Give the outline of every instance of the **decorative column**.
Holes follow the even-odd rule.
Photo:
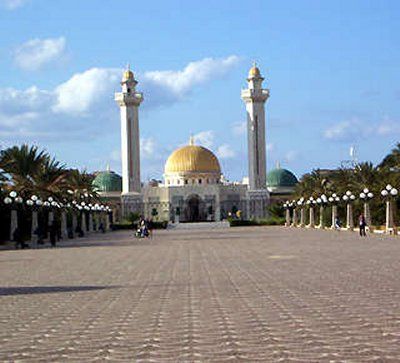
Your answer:
[[[68,239],[68,235],[67,218],[67,213],[65,208],[67,207],[63,206],[61,212],[61,235],[64,240]]]
[[[309,207],[309,223],[307,226],[307,228],[315,228],[315,212],[314,207],[316,202],[313,197],[310,197],[307,201],[306,203]]]
[[[285,211],[285,226],[288,227],[290,226],[290,208],[289,204],[290,204],[289,202],[285,202],[283,205],[283,207]]]
[[[11,209],[10,231],[10,240],[11,242],[14,238],[14,234],[18,227],[18,216],[17,207],[23,203],[23,199],[14,191],[11,191],[8,196],[4,198],[4,202],[6,205],[10,205]]]
[[[305,214],[304,203],[304,199],[302,196],[297,203],[300,208],[300,227],[304,228],[305,226]]]
[[[76,234],[76,230],[78,225],[77,212],[75,209],[72,209],[72,238],[74,238]]]
[[[319,224],[318,228],[323,229],[325,228],[325,222],[324,215],[325,207],[328,201],[327,196],[326,198],[325,194],[322,194],[321,197],[317,198],[317,202],[320,206],[320,216]]]
[[[373,197],[374,196],[373,193],[370,192],[368,188],[366,188],[360,193],[360,197],[364,202],[363,208],[364,210],[364,215],[367,226],[367,227],[371,227],[371,223],[372,224],[370,211],[369,202]]]
[[[386,199],[386,216],[385,229],[385,233],[390,234],[395,234],[396,232],[394,220],[394,216],[393,205],[398,194],[398,189],[394,188],[389,184],[381,191],[381,195]]]
[[[83,233],[84,234],[88,233],[87,232],[86,213],[84,207],[81,212],[81,229]]]
[[[297,221],[298,217],[297,216],[297,212],[296,205],[293,206],[292,221],[292,227],[296,227],[297,225]]]
[[[352,191],[347,191],[345,195],[344,195],[342,199],[346,202],[346,229],[349,230],[354,230],[354,225],[353,214],[352,203],[355,199],[355,196],[350,192]]]
[[[92,210],[89,210],[88,214],[89,220],[89,228],[88,232],[90,233],[94,232],[93,214]]]
[[[338,213],[337,212],[337,205],[340,201],[340,197],[338,197],[336,193],[333,193],[328,199],[332,206],[332,210],[331,227],[329,228],[334,229],[336,229],[336,221]]]

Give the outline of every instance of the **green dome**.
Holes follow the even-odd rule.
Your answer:
[[[294,187],[298,182],[298,181],[295,175],[290,171],[286,169],[279,168],[275,169],[274,169],[267,174],[267,186],[270,187]]]
[[[106,172],[102,172],[98,173],[92,183],[95,188],[97,188],[98,192],[121,192],[122,190],[122,177],[114,172],[112,171],[104,171]]]

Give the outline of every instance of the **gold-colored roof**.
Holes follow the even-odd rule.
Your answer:
[[[256,77],[260,77],[261,75],[261,73],[259,69],[255,64],[249,71],[249,78]]]
[[[221,173],[221,170],[219,162],[216,156],[209,150],[204,147],[195,145],[188,145],[175,150],[168,159],[165,166],[165,173],[198,173],[206,172],[215,173]]]
[[[134,79],[134,75],[132,71],[130,69],[126,69],[128,70],[124,71],[122,79],[123,81],[132,80]]]

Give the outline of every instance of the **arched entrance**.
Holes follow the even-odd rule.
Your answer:
[[[201,199],[200,196],[196,195],[192,195],[187,198],[186,202],[185,215],[185,220],[188,222],[199,222],[204,220],[204,216],[203,205],[204,204]]]

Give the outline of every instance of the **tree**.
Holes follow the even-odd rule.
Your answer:
[[[381,168],[387,168],[391,169],[400,170],[400,143],[397,143],[396,147],[386,156],[378,167]]]

